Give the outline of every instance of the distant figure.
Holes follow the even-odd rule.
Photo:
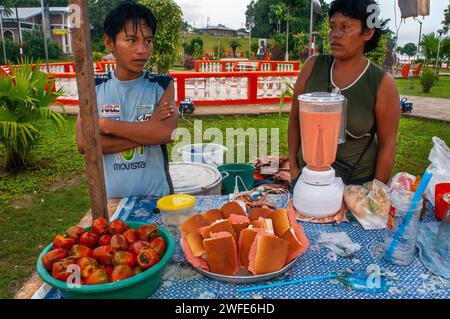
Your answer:
[[[265,56],[266,50],[266,40],[264,39],[260,39],[259,44],[258,50],[257,52],[257,56],[258,60],[263,60]]]

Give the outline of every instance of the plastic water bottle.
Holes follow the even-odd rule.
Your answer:
[[[423,198],[417,204],[412,217],[407,225],[403,236],[398,238],[398,242],[394,251],[391,259],[387,259],[394,264],[402,266],[407,266],[413,261],[416,249],[416,244],[418,225],[420,218],[420,214],[423,204]],[[406,214],[410,206],[413,193],[405,191],[393,191],[390,196],[391,202],[391,206],[385,236],[384,249],[385,253],[391,245],[398,231],[404,223]]]

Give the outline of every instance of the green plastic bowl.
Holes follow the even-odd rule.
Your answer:
[[[160,283],[163,271],[170,260],[174,252],[175,243],[173,238],[169,232],[161,226],[158,226],[159,236],[165,240],[166,246],[166,250],[160,261],[149,269],[139,274],[127,279],[113,283],[94,285],[82,285],[79,287],[69,287],[67,283],[53,278],[43,265],[41,260],[42,256],[49,252],[53,248],[52,244],[48,245],[41,253],[37,262],[37,271],[42,280],[48,284],[60,290],[63,298],[68,299],[145,299],[151,296],[156,290]],[[149,223],[135,222],[126,222],[133,230]],[[85,229],[90,230],[90,227]]]

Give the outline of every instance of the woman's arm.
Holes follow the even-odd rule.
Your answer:
[[[174,85],[172,80],[159,101],[159,105],[161,105],[149,121],[137,123],[104,119],[99,119],[100,131],[102,134],[109,135],[133,141],[139,145],[152,145],[167,144],[173,141],[174,134],[173,134],[178,125],[178,120],[179,114],[174,102]],[[168,110],[169,112],[164,119],[164,114],[159,114],[160,110]],[[160,116],[156,116],[157,112]]]
[[[377,102],[375,107],[375,111],[379,148],[377,158],[375,174],[375,178],[385,183],[389,181],[391,176],[395,158],[397,135],[400,118],[400,100],[395,81],[389,73],[386,73],[378,89],[377,96]]]
[[[312,56],[306,61],[298,78],[296,82],[294,87],[293,98],[292,104],[289,116],[288,133],[288,145],[289,159],[291,179],[295,179],[300,175],[300,171],[299,166],[297,159],[297,155],[300,147],[300,137],[299,114],[299,107],[298,96],[304,93],[305,91],[307,81],[312,71],[316,58],[316,56]]]

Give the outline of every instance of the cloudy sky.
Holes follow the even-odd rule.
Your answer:
[[[235,29],[241,28],[245,23],[245,13],[247,6],[251,1],[249,0],[175,0],[180,6],[183,12],[185,20],[197,27],[203,27],[207,25],[208,17],[210,25],[222,24]],[[397,25],[401,24],[399,34],[399,45],[403,45],[409,42],[417,43],[419,35],[420,24],[409,17],[404,24],[400,22],[400,10],[396,4],[397,0],[379,0],[382,18],[387,19],[391,19],[390,25],[390,29],[396,31],[394,7],[397,9]],[[424,18],[423,25],[423,35],[437,30],[442,28],[441,22],[443,19],[443,12],[449,4],[449,0],[431,0],[431,15]],[[326,0],[328,3],[332,0]]]

